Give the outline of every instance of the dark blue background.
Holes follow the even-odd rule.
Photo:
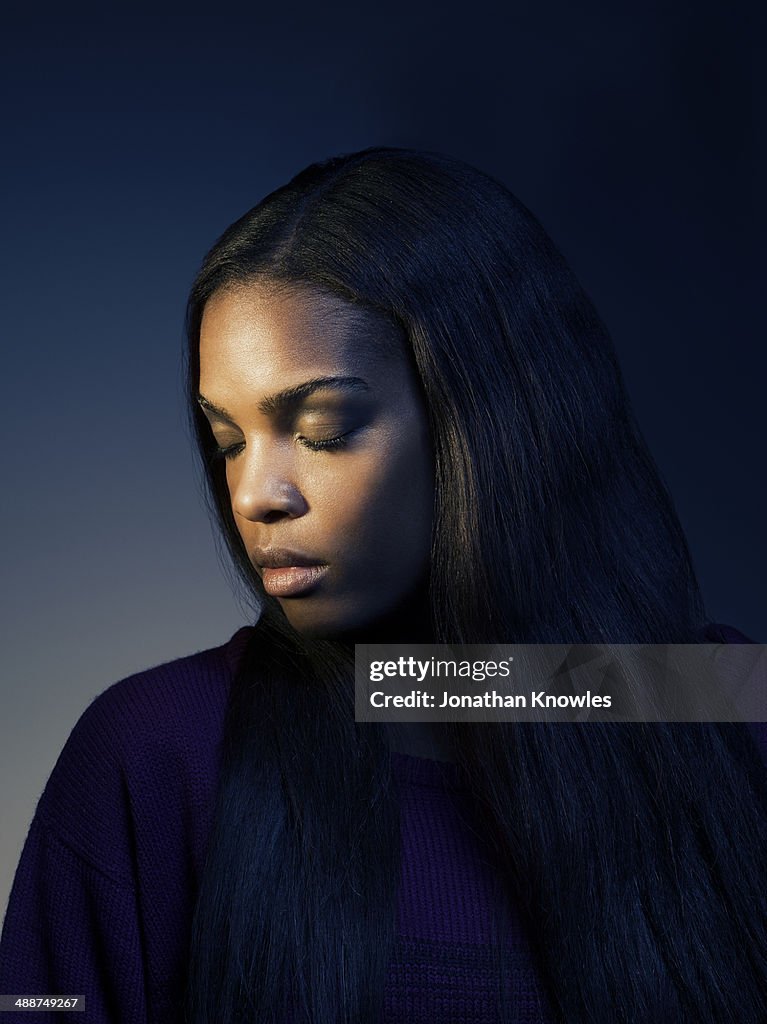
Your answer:
[[[225,226],[309,161],[374,144],[414,146],[451,152],[498,176],[533,210],[565,253],[611,329],[641,423],[679,508],[713,617],[765,640],[764,337],[758,265],[764,167],[757,164],[755,54],[764,52],[748,10],[724,4],[559,4],[513,5],[514,15],[474,3],[457,12],[435,6],[250,8],[249,15],[52,14],[36,9],[26,21],[4,12],[0,32],[3,116],[2,211],[3,548],[2,677],[0,907],[4,901],[37,798],[74,723],[93,696],[130,672],[223,642],[251,615],[220,569],[186,434],[181,388],[182,316],[187,289],[204,251]]]
[[[642,426],[678,505],[713,617],[764,639],[765,493],[763,411],[765,352],[757,274],[759,214],[753,26],[747,9],[688,6],[529,4],[504,14],[474,4],[459,11],[411,7],[251,9],[248,15],[97,15],[6,21],[4,34],[3,347],[6,443],[4,529],[9,607],[5,621],[12,655],[26,659],[42,631],[69,665],[107,683],[123,670],[222,640],[245,617],[216,563],[215,547],[195,481],[181,398],[181,322],[186,291],[205,249],[228,223],[311,160],[373,144],[417,146],[452,153],[499,177],[533,210],[566,255],[610,328]]]

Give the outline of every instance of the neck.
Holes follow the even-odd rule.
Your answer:
[[[333,639],[347,644],[364,643],[435,643],[428,589],[428,577],[425,575],[409,595],[393,609],[372,621],[335,635]]]
[[[404,644],[432,644],[436,642],[432,620],[427,574],[418,584],[407,598],[390,611],[371,622],[336,635],[333,639],[349,645],[379,643]],[[438,723],[427,721],[390,721],[380,723],[387,745],[395,751],[416,757],[442,761],[455,761],[455,756]]]

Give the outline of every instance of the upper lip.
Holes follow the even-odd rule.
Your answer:
[[[320,558],[290,549],[273,547],[266,549],[255,549],[252,553],[252,560],[258,568],[268,567],[273,568],[297,566],[314,566],[324,564]]]

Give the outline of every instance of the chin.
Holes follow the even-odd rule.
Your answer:
[[[376,618],[375,614],[360,614],[332,615],[310,614],[297,608],[291,609],[283,605],[283,610],[292,627],[299,633],[307,638],[331,640],[336,639],[344,639],[348,634],[355,633],[355,642],[364,642],[364,633],[366,625],[372,625]],[[361,638],[356,636],[357,630],[363,634]]]

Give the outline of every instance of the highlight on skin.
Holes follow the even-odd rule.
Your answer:
[[[230,693],[215,821],[192,927],[186,1006],[189,1024],[300,1019],[322,1022],[379,1020],[396,924],[396,885],[400,870],[399,805],[386,736],[376,724],[353,722],[353,639],[392,635],[416,618],[436,643],[693,643],[709,620],[677,514],[632,412],[607,330],[567,264],[530,211],[502,185],[466,164],[434,154],[380,147],[312,165],[235,222],[209,251],[189,296],[187,378],[190,419],[214,516],[259,619]],[[445,723],[439,727],[470,788],[473,825],[526,927],[554,1018],[571,1024],[754,1021],[766,1018],[767,966],[767,772],[744,726],[732,724],[559,726],[552,723]],[[364,487],[331,501],[330,479],[345,485],[342,463],[353,450],[320,455],[298,446],[299,424],[282,433],[255,409],[268,392],[347,367],[343,324],[322,331],[317,356],[303,345],[323,319],[298,315],[297,295],[308,312],[319,293],[334,297],[341,320],[353,310],[389,325],[402,341],[429,432],[434,497],[427,573],[410,594],[406,560],[392,566],[386,609],[376,596],[377,575],[364,585],[365,552],[339,530],[334,515],[388,544],[386,499],[425,510],[428,473],[392,474],[379,492],[371,459]],[[308,524],[316,512],[316,555],[339,560],[338,592],[301,610],[265,592],[249,550],[280,527],[309,545]],[[402,543],[422,551],[426,517],[400,520]],[[294,319],[303,362],[276,341],[280,329]],[[231,424],[208,419],[199,392],[233,413]],[[354,622],[353,589],[367,616],[345,634],[334,629]],[[245,444],[232,461],[215,457],[218,447]],[[500,986],[499,1019],[510,1018],[509,992]],[[368,340],[374,350],[385,338],[371,330]],[[503,978],[503,935],[495,946]]]

